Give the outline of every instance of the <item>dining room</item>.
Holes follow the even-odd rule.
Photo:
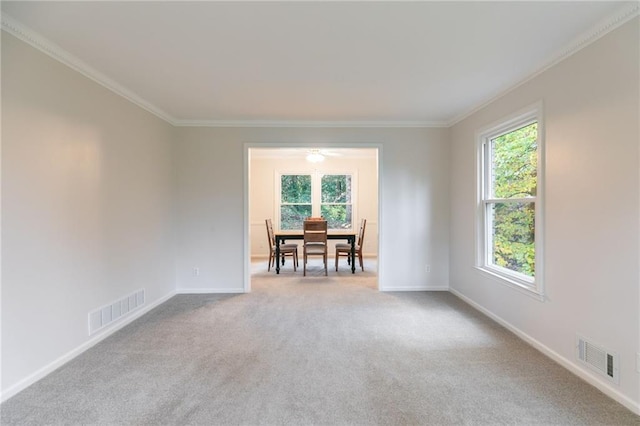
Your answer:
[[[257,275],[267,273],[286,276],[297,275],[314,277],[359,274],[366,272],[369,285],[373,282],[377,289],[379,188],[378,179],[379,148],[270,147],[266,148],[249,148],[248,169],[249,246],[251,279]],[[311,217],[321,218],[326,221],[328,233],[326,266],[322,257],[309,257],[305,266],[302,233],[304,220]],[[282,262],[274,263],[274,243],[281,249],[284,243],[297,249],[296,258],[277,251]],[[273,241],[268,223],[272,228],[277,241]],[[353,241],[353,254],[349,250]]]

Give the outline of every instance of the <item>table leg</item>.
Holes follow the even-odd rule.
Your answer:
[[[355,274],[355,236],[351,238],[350,237],[351,247],[351,251],[350,255],[351,259],[351,268],[352,274]]]
[[[280,242],[279,238],[275,238],[275,258],[276,270],[276,274],[279,274],[280,270]]]

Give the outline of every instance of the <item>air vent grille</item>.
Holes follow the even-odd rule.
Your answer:
[[[95,310],[89,313],[89,335],[93,334],[119,319],[129,315],[135,310],[144,304],[145,300],[145,290],[141,289],[120,299]]]
[[[616,383],[619,383],[618,368],[619,363],[617,354],[607,350],[600,346],[592,343],[579,335],[577,338],[577,358],[593,370],[605,376],[610,380]]]

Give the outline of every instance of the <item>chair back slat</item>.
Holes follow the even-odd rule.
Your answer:
[[[361,220],[358,237],[357,242],[357,246],[361,248],[363,243],[365,231],[366,225],[366,219],[361,219]]]
[[[305,244],[310,243],[327,243],[327,222],[324,220],[305,220],[303,223],[303,238]]]
[[[269,244],[271,247],[275,246],[275,239],[272,222],[271,219],[265,219]]]
[[[313,255],[322,256],[323,258],[324,269],[325,275],[328,275],[327,262],[327,255],[328,251],[327,240],[327,220],[304,220],[303,225],[303,238],[304,242],[303,247],[303,275],[306,276],[307,262],[308,256]]]

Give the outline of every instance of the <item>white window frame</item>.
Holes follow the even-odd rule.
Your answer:
[[[480,130],[476,135],[477,171],[477,203],[476,226],[476,269],[500,283],[515,288],[544,302],[543,255],[544,220],[543,222],[544,200],[544,128],[542,103],[539,102]],[[488,206],[505,200],[489,197],[490,173],[489,168],[488,145],[492,139],[526,126],[535,122],[537,123],[537,188],[535,197],[516,199],[509,199],[508,202],[533,202],[535,206],[535,278],[493,264],[490,258],[492,241],[492,228],[488,211]]]
[[[355,214],[355,173],[328,172],[326,173],[322,173],[318,175],[317,183],[318,187],[317,191],[318,195],[318,210],[316,215],[314,212],[314,216],[321,216],[321,210],[323,205],[338,205],[351,206],[351,230],[353,230],[355,222],[354,218]],[[350,202],[340,203],[322,203],[322,179],[326,176],[351,176],[351,198]],[[313,177],[312,179],[312,187],[313,185]]]
[[[321,205],[329,203],[322,203],[321,196],[321,185],[322,177],[326,175],[347,175],[351,176],[351,204],[352,211],[351,230],[355,229],[355,225],[357,216],[357,170],[350,171],[328,171],[324,172],[318,171],[276,171],[275,176],[275,211],[274,216],[277,222],[276,226],[279,231],[281,230],[281,218],[280,214],[281,208],[281,178],[285,175],[306,175],[311,176],[311,202],[312,212],[311,216],[318,217],[321,215]],[[344,204],[349,206],[349,203]]]
[[[310,203],[284,203],[284,205],[311,205],[311,215],[314,216],[314,192],[317,192],[314,183],[314,173],[307,171],[287,171],[283,172],[276,172],[275,186],[275,207],[276,229],[281,230],[281,208],[283,204],[282,201],[282,176],[294,175],[299,176],[311,176],[311,199]]]

